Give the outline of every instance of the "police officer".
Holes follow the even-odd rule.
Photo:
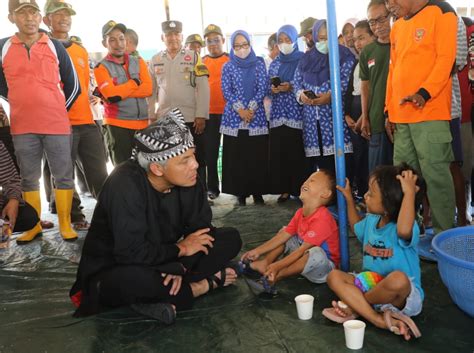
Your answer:
[[[186,123],[192,132],[196,146],[196,158],[199,164],[198,174],[202,181],[206,180],[204,149],[204,131],[206,122],[209,118],[209,112],[210,92],[208,80],[208,70],[197,53],[183,47],[182,23],[178,21],[167,21],[162,23],[162,39],[167,49],[153,56],[148,67],[153,80],[153,94],[149,101],[149,119],[158,119],[174,108],[179,108],[185,118]],[[158,110],[154,109],[158,101]]]

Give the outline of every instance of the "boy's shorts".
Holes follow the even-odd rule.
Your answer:
[[[329,260],[324,250],[320,247],[314,246],[305,252],[309,254],[308,259],[301,275],[308,279],[310,281],[314,283],[325,283],[328,275],[336,266],[334,264],[331,260]],[[286,243],[284,253],[286,255],[290,254],[296,250],[302,245],[303,241],[299,237],[295,235],[290,238]]]
[[[377,304],[373,306],[376,311],[384,311],[385,309],[389,309],[396,312],[400,312],[410,317],[415,316],[421,313],[422,309],[422,301],[421,294],[419,290],[415,285],[412,278],[410,278],[411,290],[409,296],[407,297],[405,307],[401,310],[397,308],[391,304]]]

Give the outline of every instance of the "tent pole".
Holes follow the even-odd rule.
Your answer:
[[[340,74],[339,53],[335,4],[336,0],[326,0],[327,4],[327,23],[330,67],[331,89],[331,99],[334,127],[335,155],[337,184],[343,186],[345,185],[346,172],[345,167],[344,141],[342,96],[341,87]],[[342,194],[337,191],[337,198],[340,236],[341,268],[344,271],[349,271],[350,265],[349,249],[347,229],[347,204]]]

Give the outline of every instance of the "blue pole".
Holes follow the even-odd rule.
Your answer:
[[[346,172],[345,169],[344,143],[343,119],[342,98],[340,75],[339,54],[336,18],[335,0],[327,0],[327,23],[330,67],[331,89],[331,100],[333,117],[335,149],[336,174],[337,184],[343,186],[345,185]],[[344,271],[349,271],[350,266],[348,237],[347,230],[347,207],[345,199],[341,193],[337,191],[337,198],[340,236],[341,268]]]

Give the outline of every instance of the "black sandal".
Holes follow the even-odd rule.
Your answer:
[[[226,278],[226,270],[225,268],[221,270],[220,269],[221,278],[220,278],[215,275],[210,276],[205,279],[207,280],[209,286],[208,293],[212,292],[215,288],[214,287],[214,283],[216,284],[216,288],[224,287],[225,282]]]

